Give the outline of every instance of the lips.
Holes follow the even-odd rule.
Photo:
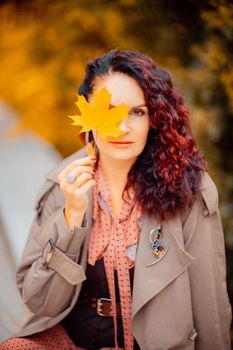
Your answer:
[[[110,141],[110,143],[117,144],[123,144],[121,145],[127,144],[131,144],[134,142],[128,141]]]

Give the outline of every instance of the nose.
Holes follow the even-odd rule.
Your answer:
[[[129,131],[130,129],[127,122],[127,118],[126,118],[122,120],[119,125],[120,129],[125,133]]]

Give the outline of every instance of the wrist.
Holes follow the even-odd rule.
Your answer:
[[[67,225],[70,230],[73,229],[74,226],[79,227],[83,226],[82,225],[83,220],[84,216],[85,213],[81,213],[67,205],[66,205],[64,209],[64,215]]]

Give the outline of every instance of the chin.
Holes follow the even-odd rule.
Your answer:
[[[104,152],[109,158],[116,160],[129,160],[136,159],[140,154],[140,152],[128,152],[124,150],[117,150],[119,151],[108,152],[110,153]]]

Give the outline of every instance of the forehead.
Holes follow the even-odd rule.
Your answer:
[[[114,73],[112,74],[96,78],[94,84],[94,89],[101,90],[104,86],[108,90],[111,95],[111,105],[117,105],[121,103],[125,103],[129,106],[134,106],[142,104],[145,104],[145,100],[143,91],[136,81],[132,78],[126,75],[119,73]]]

